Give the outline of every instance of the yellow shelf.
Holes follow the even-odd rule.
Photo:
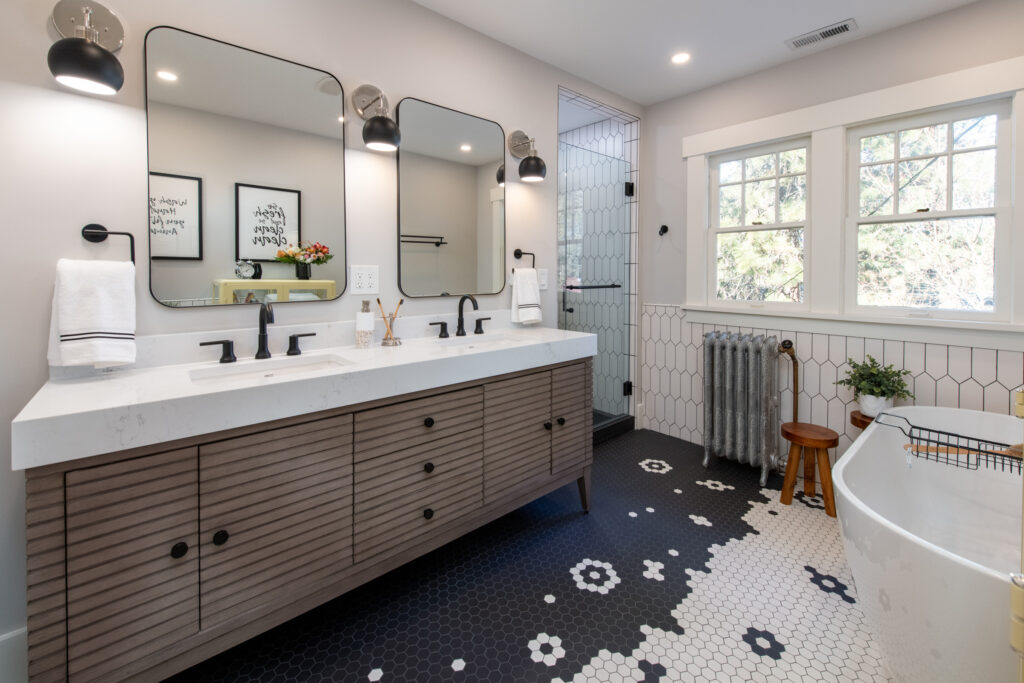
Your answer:
[[[291,291],[306,291],[323,292],[322,299],[333,299],[336,295],[336,281],[313,279],[305,280],[289,279],[216,279],[213,282],[213,295],[216,302],[221,304],[234,303],[234,296],[238,291],[266,290],[276,292],[278,302],[285,302],[290,300]]]

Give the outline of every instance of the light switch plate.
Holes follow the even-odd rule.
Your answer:
[[[539,268],[541,269],[537,269],[537,276],[539,288],[541,290],[548,290],[548,269],[544,268]]]
[[[350,293],[355,294],[377,294],[380,292],[379,287],[379,265],[352,265],[350,268]]]

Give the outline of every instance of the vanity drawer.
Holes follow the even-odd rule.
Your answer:
[[[420,448],[407,449],[397,463],[389,457],[377,459],[387,461],[379,468],[372,461],[365,463],[372,468],[356,474],[355,531],[355,562],[360,562],[371,557],[399,550],[432,530],[479,508],[482,504],[482,439],[479,428],[467,444],[465,435],[460,437],[462,445],[448,444],[432,453]],[[426,461],[434,465],[433,472],[427,473],[424,468]]]
[[[355,415],[355,460],[359,462],[404,448],[429,443],[450,435],[465,432],[479,426],[483,417],[482,403],[483,391],[479,386],[467,389],[430,396],[363,411]]]
[[[202,629],[206,629],[277,598],[292,587],[312,584],[352,565],[352,415],[342,415],[201,446],[199,475]]]
[[[65,479],[67,527],[67,624],[68,676],[70,681],[110,680],[119,677],[137,661],[199,631],[199,573],[196,448],[189,448],[68,472]]]

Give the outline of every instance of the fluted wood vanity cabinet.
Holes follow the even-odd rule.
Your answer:
[[[32,681],[159,680],[333,598],[567,483],[578,481],[584,508],[588,506],[591,457],[591,361],[586,359],[173,442],[27,470],[29,676]]]

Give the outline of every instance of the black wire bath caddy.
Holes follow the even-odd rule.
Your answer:
[[[903,416],[881,411],[874,419],[875,423],[899,430],[908,438],[909,442],[903,446],[907,454],[922,459],[972,470],[983,468],[1022,474],[1022,460],[1011,445],[936,429],[920,427],[913,424]]]

